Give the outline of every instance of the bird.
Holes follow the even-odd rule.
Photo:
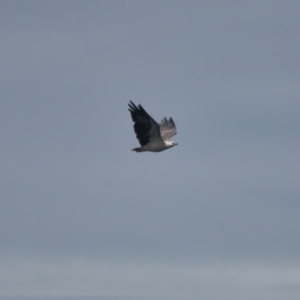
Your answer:
[[[172,118],[166,119],[168,118],[164,117],[159,125],[145,110],[140,103],[137,107],[131,100],[128,104],[128,109],[131,115],[132,120],[134,123],[133,127],[137,138],[141,146],[136,148],[131,149],[130,151],[135,152],[160,152],[169,149],[179,144],[174,142],[169,139],[177,133],[176,126]]]

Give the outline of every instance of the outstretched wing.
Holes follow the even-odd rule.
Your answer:
[[[176,128],[176,126],[172,118],[170,116],[169,120],[165,117],[164,117],[161,122],[160,125],[160,133],[163,140],[163,141],[167,141],[173,136],[177,133]]]
[[[137,107],[131,100],[129,104],[128,104],[132,119],[134,123],[134,130],[141,146],[145,146],[146,145],[150,142],[157,143],[163,143],[162,136],[161,138],[160,131],[160,127],[158,123],[148,114],[140,104]]]

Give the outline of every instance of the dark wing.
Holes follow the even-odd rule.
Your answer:
[[[161,141],[162,143],[162,139],[160,135],[160,128],[158,124],[144,109],[140,104],[137,107],[131,100],[129,104],[128,104],[132,119],[134,123],[134,130],[141,146],[145,146],[146,145],[151,141],[156,142]]]
[[[176,128],[176,126],[172,118],[170,116],[169,121],[166,117],[161,121],[160,126],[160,132],[161,136],[164,141],[167,141],[173,136],[177,133]]]

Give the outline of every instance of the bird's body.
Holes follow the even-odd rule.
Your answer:
[[[161,123],[159,124],[148,114],[140,104],[137,107],[131,100],[129,104],[128,104],[132,119],[134,123],[134,130],[141,146],[141,147],[131,149],[131,151],[140,152],[148,151],[151,152],[160,152],[164,150],[168,149],[178,144],[170,140],[171,137],[176,134],[176,127],[174,122],[172,118],[167,119],[167,118],[162,119]]]

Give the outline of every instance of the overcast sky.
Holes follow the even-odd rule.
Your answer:
[[[0,5],[0,125],[1,131],[0,166],[0,297],[15,296],[74,296],[125,299],[208,299],[213,300],[300,299],[300,141],[299,136],[300,114],[300,1],[130,1],[15,1],[1,0]],[[127,105],[129,100],[142,105],[155,120],[172,116],[177,126],[178,133],[173,139],[180,145],[160,153],[129,153],[129,149],[138,146]]]

